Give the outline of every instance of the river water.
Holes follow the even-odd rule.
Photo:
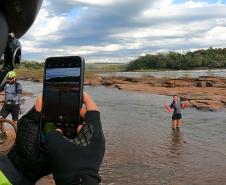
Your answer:
[[[165,101],[170,103],[171,99],[167,96],[144,94],[121,91],[112,88],[98,87],[86,87],[85,90],[91,94],[101,109],[101,115],[102,123],[106,139],[106,154],[101,168],[102,184],[105,185],[222,185],[226,184],[226,119],[225,110],[214,112],[199,111],[191,108],[184,110],[183,115],[183,125],[180,132],[172,132],[170,127],[171,115],[164,110],[163,105]],[[40,83],[22,82],[24,90],[30,92],[34,93],[34,97],[27,97],[27,101],[23,107],[27,110],[33,105],[36,96],[41,94],[42,86]]]
[[[103,73],[99,75],[102,76],[119,76],[135,78],[139,78],[143,76],[152,76],[160,78],[161,77],[173,78],[184,77],[189,77],[196,78],[200,76],[215,76],[226,77],[226,69],[218,69],[214,70],[189,70],[165,71],[159,71],[141,72],[119,72]]]

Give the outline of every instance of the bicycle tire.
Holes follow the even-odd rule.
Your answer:
[[[0,119],[0,124],[7,123],[12,126],[16,134],[17,128],[14,122],[10,120],[6,119]]]
[[[13,129],[16,135],[17,129],[17,128],[13,121],[6,119],[0,119],[0,125],[4,124],[5,123],[6,123],[11,126],[12,126]],[[6,136],[6,140],[0,142],[0,145],[5,143],[7,139],[7,138]],[[1,129],[0,132],[1,133],[2,133]]]

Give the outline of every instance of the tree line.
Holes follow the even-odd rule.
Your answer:
[[[210,48],[205,50],[203,49],[192,52],[190,51],[184,54],[177,52],[162,53],[154,54],[148,54],[144,56],[140,56],[139,58],[129,62],[126,68],[127,71],[139,70],[154,69],[174,69],[178,70],[181,69],[188,70],[186,69],[205,68],[225,68],[226,66],[226,48],[214,48],[210,47]]]
[[[16,68],[21,68],[32,69],[36,70],[41,69],[43,69],[44,65],[43,61],[42,63],[34,61],[30,61],[26,60],[22,62],[21,62],[19,66]]]

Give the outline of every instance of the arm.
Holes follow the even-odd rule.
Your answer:
[[[164,103],[165,109],[166,107],[167,112],[173,112],[173,109],[171,105],[172,105],[171,103],[170,107],[167,103]]]
[[[5,82],[1,85],[0,86],[0,92],[3,91],[6,84],[6,82]]]
[[[20,94],[21,96],[22,92],[22,87],[20,83],[16,82],[17,83],[16,94]]]
[[[184,101],[181,105],[182,110],[183,109],[186,109],[187,107],[187,105]]]

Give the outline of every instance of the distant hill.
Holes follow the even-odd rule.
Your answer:
[[[144,56],[140,56],[139,58],[129,62],[126,68],[127,71],[141,70],[154,69],[182,69],[187,70],[185,69],[206,68],[226,68],[226,48],[220,49],[222,48],[217,48],[215,49],[211,47],[211,48],[205,50],[203,49],[192,52],[187,52],[186,54],[182,54],[177,52],[162,53],[154,54],[148,54]]]

